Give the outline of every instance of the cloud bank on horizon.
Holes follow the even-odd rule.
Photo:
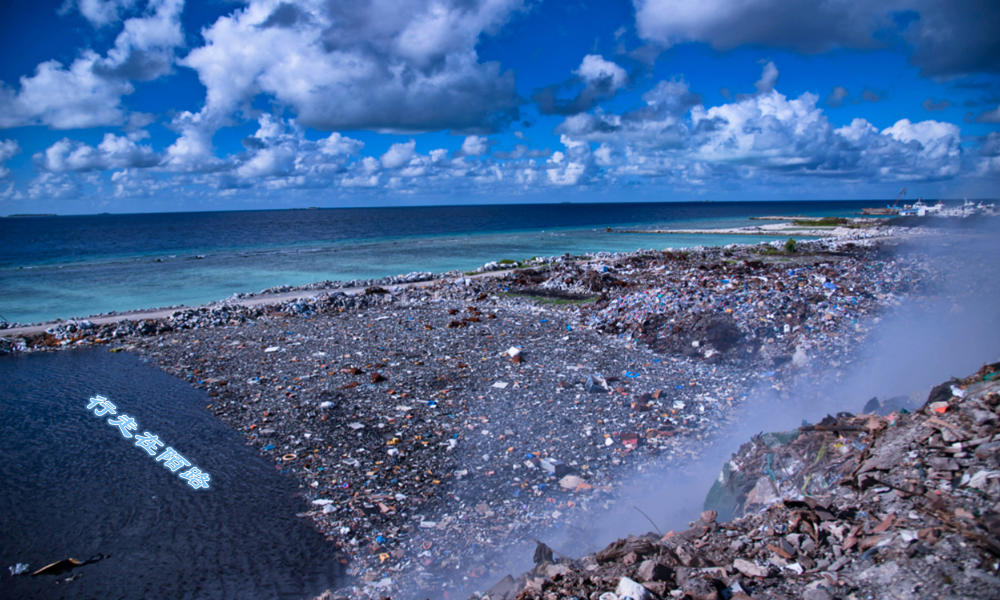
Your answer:
[[[189,3],[179,0],[59,0],[29,8],[4,7],[4,65],[0,80],[0,212],[74,212],[556,200],[649,200],[892,197],[903,184],[928,196],[996,196],[1000,173],[1000,6],[984,0],[801,3],[790,0],[634,0],[633,6],[522,0],[260,0]]]

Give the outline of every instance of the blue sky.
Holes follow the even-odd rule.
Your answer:
[[[0,214],[28,212],[72,213],[504,202],[893,198],[905,186],[909,197],[997,197],[1000,170],[1000,5],[982,0],[801,3],[797,0],[636,0],[629,2],[494,0],[424,0],[328,1],[41,0],[0,6]]]

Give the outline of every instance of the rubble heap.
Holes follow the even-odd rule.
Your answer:
[[[996,598],[1000,580],[1000,363],[995,363],[962,380],[951,380],[934,388],[920,411],[853,415],[844,413],[787,433],[757,436],[733,455],[706,505],[720,502],[736,511],[738,519],[721,523],[715,510],[706,510],[687,531],[627,537],[578,560],[563,559],[554,563],[542,546],[536,554],[536,568],[517,579],[507,577],[482,597],[490,600],[575,598],[600,600],[682,598],[694,600],[763,598],[848,599],[895,598]]]
[[[325,291],[312,297],[251,306],[235,303],[177,311],[157,320],[59,324],[42,332],[0,336],[0,353],[38,351],[106,344],[110,352],[133,351],[208,393],[207,408],[243,435],[277,469],[299,481],[304,517],[328,538],[351,578],[337,597],[457,597],[462,589],[486,589],[502,574],[524,568],[509,566],[538,532],[578,530],[609,509],[630,474],[656,464],[690,464],[701,455],[706,443],[728,427],[755,388],[765,385],[783,395],[789,377],[819,363],[833,384],[854,364],[874,322],[902,303],[919,303],[939,295],[940,271],[919,252],[896,252],[892,246],[864,246],[803,241],[792,254],[769,245],[593,255],[527,262],[487,276],[456,274],[413,287],[386,280],[365,282],[363,289]],[[771,458],[777,497],[793,486],[811,495],[832,478],[784,481],[795,462]],[[741,495],[753,490],[759,477],[733,480],[729,512],[756,507]],[[758,462],[740,461],[744,473],[755,472]],[[969,266],[969,252],[956,259]]]

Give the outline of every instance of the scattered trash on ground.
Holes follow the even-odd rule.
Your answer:
[[[872,319],[934,284],[935,275],[921,258],[900,256],[858,241],[799,241],[793,257],[749,247],[705,248],[537,259],[507,273],[484,268],[485,277],[421,276],[420,285],[407,287],[405,278],[314,285],[315,297],[270,305],[224,305],[180,310],[167,319],[100,325],[69,322],[33,336],[0,339],[1,351],[33,351],[92,345],[136,352],[208,393],[211,412],[238,431],[282,472],[297,479],[307,501],[301,514],[325,534],[353,577],[349,588],[336,592],[350,597],[437,596],[478,582],[488,589],[487,575],[505,565],[504,552],[548,528],[587,520],[619,492],[622,476],[651,460],[690,461],[710,437],[727,427],[751,390],[763,380],[779,388],[784,378],[821,358],[836,369],[850,365]],[[853,432],[798,432],[789,446],[802,455],[800,465],[778,451],[753,456],[754,478],[734,477],[720,495],[719,511],[738,513],[796,489],[805,498],[824,490],[839,473],[831,458],[847,459],[868,441]],[[622,576],[640,584],[679,570],[674,562],[643,564],[661,550],[646,550],[648,540],[620,555],[637,559],[601,593],[615,594]],[[742,563],[726,574],[741,573],[747,590],[764,567]],[[672,551],[685,569],[703,569],[700,562]],[[975,485],[994,485],[991,474],[968,473]],[[708,572],[686,571],[694,585]],[[818,458],[823,472],[801,466]],[[724,598],[743,593],[729,583]],[[348,286],[367,291],[348,295]]]
[[[716,511],[708,508],[686,531],[639,535],[621,539],[592,555],[543,562],[516,579],[508,576],[479,598],[493,600],[560,598],[640,599],[777,598],[829,599],[906,598],[995,598],[1000,574],[1000,408],[1000,362],[962,380],[936,386],[921,409],[913,413],[839,415],[792,431],[758,436],[746,444],[728,462],[722,478],[706,499],[706,506],[736,507],[737,520],[722,523]],[[943,412],[931,406],[939,402],[946,404]]]

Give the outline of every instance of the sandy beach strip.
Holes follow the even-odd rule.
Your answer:
[[[136,322],[167,319],[177,312],[195,310],[210,310],[224,306],[257,307],[275,306],[306,299],[314,300],[323,293],[336,293],[352,296],[363,294],[368,287],[381,285],[390,286],[400,289],[429,286],[443,280],[452,282],[485,277],[500,277],[515,269],[495,264],[488,271],[477,273],[447,273],[432,275],[419,281],[400,281],[400,277],[389,277],[369,282],[365,285],[341,286],[332,281],[330,287],[300,286],[279,292],[265,291],[249,294],[238,294],[226,299],[194,306],[181,305],[118,311],[110,313],[66,318],[30,324],[20,324],[0,329],[0,338],[12,338],[35,335],[67,324],[83,322],[96,326],[116,324],[127,321]],[[903,233],[897,228],[886,228],[863,230],[837,228],[818,230],[806,229],[784,230],[784,224],[753,227],[717,229],[623,230],[610,230],[614,233],[752,235],[782,235],[789,233],[812,238],[826,238],[840,241],[870,243],[881,240],[889,240],[900,237]],[[573,262],[588,262],[587,258],[575,257]],[[768,219],[790,219],[795,217],[760,217]]]
[[[53,328],[76,322],[86,321],[95,326],[116,324],[127,321],[164,320],[179,312],[187,310],[210,310],[224,306],[256,307],[275,306],[306,299],[313,300],[323,293],[337,292],[347,296],[365,294],[366,286],[348,286],[323,289],[297,289],[289,291],[272,293],[262,292],[194,306],[179,305],[170,307],[130,310],[98,315],[49,321],[35,324],[21,325],[0,329],[0,337],[10,338],[41,333]],[[390,285],[400,289],[405,289],[433,285],[438,278],[420,281],[396,283]],[[508,270],[452,277],[462,279],[500,276]]]
[[[869,218],[849,218],[838,224],[818,226],[812,224],[822,222],[822,218],[787,216],[764,216],[750,218],[756,220],[777,221],[763,225],[723,228],[681,228],[659,229],[610,229],[611,233],[638,234],[690,235],[734,235],[757,236],[803,236],[811,238],[886,240],[899,235],[892,228],[880,227],[878,223]]]

